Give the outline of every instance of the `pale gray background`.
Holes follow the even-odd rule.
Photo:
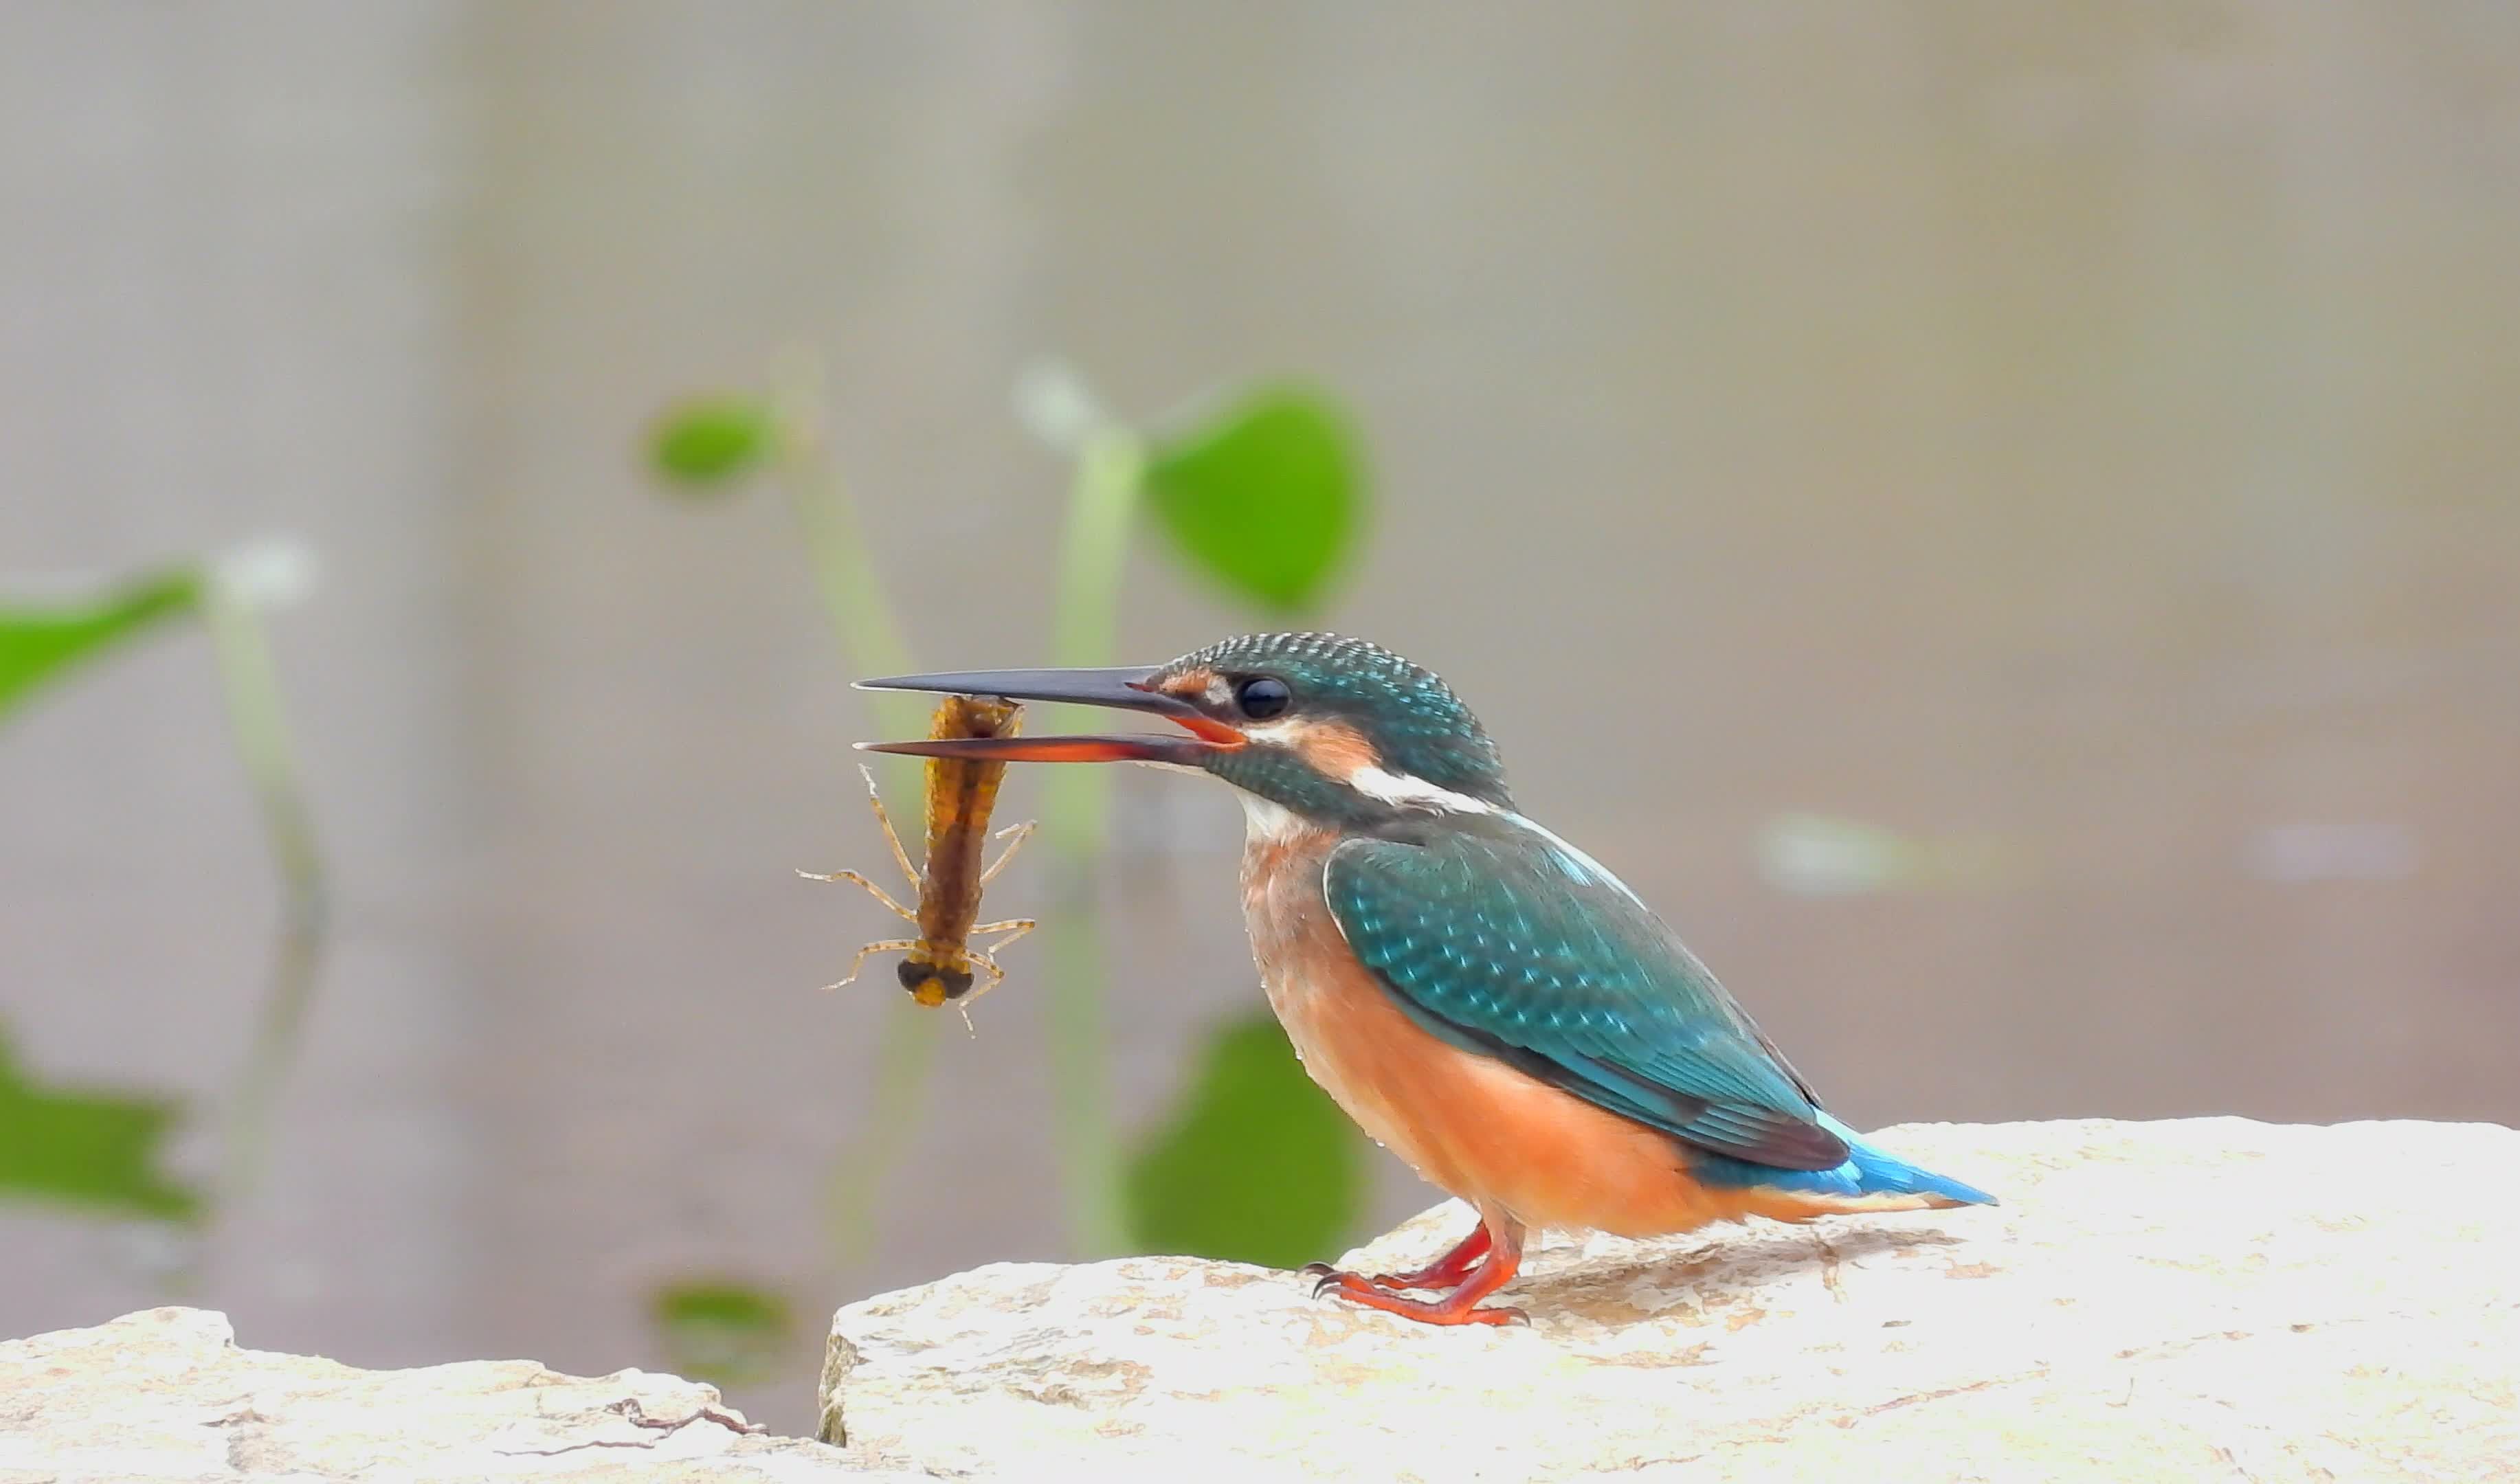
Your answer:
[[[1040,352],[1067,354],[1136,417],[1257,372],[1305,371],[1354,400],[1382,480],[1372,547],[1330,617],[1442,669],[1492,724],[1528,808],[1661,903],[1852,1121],[2234,1111],[2274,1118],[2515,1117],[2520,853],[2520,22],[2499,4],[1297,5],[14,4],[0,7],[0,572],[119,566],[281,529],[321,552],[324,585],[282,622],[279,652],[341,899],[341,930],[264,1192],[218,1225],[198,1300],[233,1310],[247,1342],[382,1364],[521,1352],[580,1372],[655,1360],[638,1299],[656,1278],[721,1268],[789,1285],[808,1309],[985,1260],[1060,1254],[1030,950],[973,1040],[949,1040],[871,1266],[834,1271],[817,1206],[832,1152],[866,1114],[867,1049],[887,996],[813,993],[880,917],[788,870],[879,860],[844,745],[869,732],[776,501],[699,512],[656,499],[632,458],[638,428],[674,392],[749,377],[786,342],[829,357],[837,437],[886,553],[939,563],[914,636],[931,665],[1037,662],[1063,470],[1009,415],[1012,382]],[[46,1078],[181,1089],[215,1105],[261,992],[274,892],[199,637],[161,643],[0,734],[0,1012],[19,1053]],[[1200,1028],[1256,999],[1235,914],[1233,806],[1186,779],[1133,774],[1114,888],[1117,1103],[1134,1120],[1165,1105]],[[92,1322],[161,1298],[144,1243],[24,1211],[1,1217],[0,1333]],[[1761,875],[1761,829],[1793,810],[2007,850],[1991,880],[1811,898]],[[1130,655],[1155,660],[1245,625],[1146,550],[1124,614]],[[742,1399],[800,1425],[803,1377]],[[1394,1173],[1378,1218],[1430,1198]]]

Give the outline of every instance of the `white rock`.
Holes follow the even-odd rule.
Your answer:
[[[224,1315],[170,1307],[134,1314],[102,1326],[0,1344],[0,1484],[85,1484],[89,1481],[324,1481],[328,1480],[751,1481],[763,1484],[879,1478],[817,1442],[761,1437],[707,1385],[629,1370],[594,1380],[562,1375],[529,1361],[470,1362],[398,1372],[366,1372],[327,1360],[239,1349]]]
[[[962,1475],[985,1479],[1565,1479],[1600,1473],[1650,1480],[2520,1480],[2520,1202],[2509,1189],[2520,1134],[2492,1126],[2397,1123],[2292,1129],[2227,1120],[1894,1129],[1885,1144],[2002,1194],[2003,1208],[1758,1226],[1648,1244],[1598,1237],[1544,1242],[1508,1298],[1532,1312],[1531,1327],[1439,1330],[1312,1298],[1299,1276],[1183,1259],[992,1267],[840,1311],[824,1384],[826,1430],[847,1448],[757,1435],[706,1386],[633,1371],[583,1380],[518,1360],[381,1372],[237,1347],[223,1316],[174,1308],[0,1345],[0,1484],[240,1480],[827,1480]],[[1447,1205],[1347,1260],[1370,1270],[1420,1261],[1468,1228],[1467,1212]]]
[[[1184,1258],[990,1267],[838,1311],[823,1382],[824,1434],[866,1460],[979,1477],[1428,1480],[1557,1480],[1603,1472],[1642,1480],[2520,1480],[2519,1134],[2496,1126],[2386,1123],[2303,1128],[2213,1120],[1907,1127],[1882,1134],[1886,1147],[1998,1192],[2003,1207],[1729,1228],[1657,1242],[1566,1237],[1541,1243],[1506,1298],[1531,1312],[1530,1327],[1438,1329],[1311,1297],[1299,1276]],[[1469,1214],[1448,1204],[1345,1260],[1369,1272],[1418,1264],[1468,1230]]]

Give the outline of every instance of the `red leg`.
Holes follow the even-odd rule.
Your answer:
[[[1385,1289],[1449,1289],[1461,1283],[1489,1250],[1493,1239],[1483,1220],[1461,1241],[1426,1267],[1391,1275],[1361,1276],[1364,1282]],[[1336,1276],[1338,1272],[1328,1263],[1312,1263],[1301,1271],[1321,1279]]]
[[[1479,1232],[1424,1273],[1431,1275],[1450,1264],[1474,1242],[1487,1248],[1486,1255],[1442,1297],[1431,1301],[1409,1298],[1376,1285],[1385,1281],[1333,1272],[1319,1279],[1315,1293],[1331,1293],[1348,1302],[1434,1325],[1491,1324],[1498,1325],[1526,1322],[1527,1316],[1520,1310],[1478,1308],[1479,1302],[1508,1283],[1518,1271],[1524,1235],[1518,1225],[1504,1222],[1502,1232],[1494,1230],[1485,1216]]]

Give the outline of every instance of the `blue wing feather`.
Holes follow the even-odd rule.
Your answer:
[[[1353,951],[1418,1024],[1457,1045],[1494,1057],[1606,1109],[1711,1152],[1780,1170],[1832,1170],[1849,1159],[1849,1143],[1826,1123],[1810,1092],[1724,989],[1663,922],[1601,867],[1538,828],[1511,816],[1493,816],[1414,839],[1356,838],[1332,850],[1323,877],[1329,908]]]

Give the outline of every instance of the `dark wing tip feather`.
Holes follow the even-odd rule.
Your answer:
[[[1759,1164],[1789,1170],[1816,1171],[1835,1168],[1847,1161],[1852,1153],[1846,1142],[1822,1127],[1797,1120],[1779,1118],[1766,1122],[1752,1139],[1728,1145],[1725,1151]]]

